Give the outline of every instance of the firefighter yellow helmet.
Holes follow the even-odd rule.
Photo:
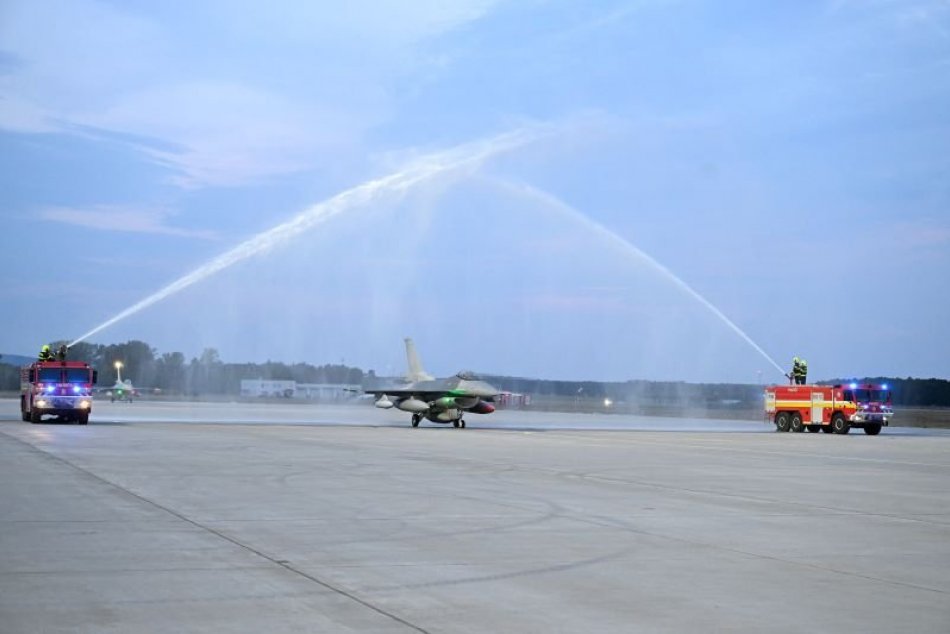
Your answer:
[[[49,351],[50,349],[50,345],[46,344],[42,346],[42,350],[45,351]]]

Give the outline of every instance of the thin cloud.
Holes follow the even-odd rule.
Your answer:
[[[284,174],[322,168],[361,145],[368,132],[391,116],[395,105],[387,87],[395,78],[416,69],[415,47],[424,40],[482,18],[493,9],[497,0],[466,0],[445,5],[434,0],[407,4],[399,1],[348,3],[335,7],[280,2],[259,8],[249,6],[235,11],[232,3],[212,2],[194,12],[194,33],[210,42],[200,47],[173,29],[178,10],[153,12],[127,9],[94,0],[77,0],[52,7],[50,2],[13,2],[4,11],[0,32],[7,54],[0,64],[6,75],[0,73],[0,128],[23,133],[64,133],[127,143],[159,165],[172,170],[171,182],[185,189],[257,183]],[[269,65],[281,68],[261,82],[245,69]],[[223,72],[219,57],[231,53]]]
[[[906,7],[898,16],[899,23],[912,27],[921,26],[928,29],[945,40],[950,38],[950,30],[945,23],[950,15],[950,4],[942,0],[935,1],[931,0]]]
[[[41,210],[39,215],[42,220],[69,224],[104,231],[156,234],[212,240],[217,239],[217,234],[210,231],[185,229],[167,224],[168,219],[173,213],[166,210],[146,209],[138,209],[116,206],[100,205],[85,209],[66,207],[52,207]]]
[[[589,312],[600,314],[607,312],[623,312],[626,307],[626,303],[621,297],[599,295],[568,293],[552,293],[530,294],[523,299],[523,304],[526,308],[543,310]]]
[[[899,222],[887,229],[887,235],[892,242],[908,248],[924,248],[931,247],[942,248],[950,244],[950,226],[941,225],[928,220],[922,220],[915,222]]]

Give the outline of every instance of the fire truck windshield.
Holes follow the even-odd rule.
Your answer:
[[[82,368],[66,368],[66,381],[70,383],[90,383],[89,370]]]
[[[881,403],[891,402],[890,392],[886,390],[864,389],[855,389],[854,393],[857,402],[862,403],[876,402]]]
[[[47,383],[58,383],[61,379],[61,368],[40,368],[37,377],[38,382]]]

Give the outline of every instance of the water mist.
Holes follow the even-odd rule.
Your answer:
[[[365,206],[382,196],[400,194],[448,173],[477,168],[481,163],[495,155],[515,149],[551,132],[552,128],[544,126],[534,126],[458,146],[449,150],[420,157],[398,171],[384,177],[368,181],[338,194],[329,199],[311,206],[290,219],[245,241],[126,309],[72,341],[71,346],[148,307],[173,295],[251,256],[263,253],[283,244],[302,233],[342,213]]]

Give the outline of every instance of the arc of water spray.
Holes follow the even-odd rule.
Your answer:
[[[492,177],[491,182],[503,188],[537,200],[576,220],[580,221],[590,226],[595,233],[646,262],[653,268],[667,276],[675,285],[706,308],[775,367],[780,373],[785,374],[785,370],[737,325],[718,308],[665,266],[643,251],[617,234],[550,193],[540,190],[525,183],[516,183]]]
[[[430,154],[416,159],[398,171],[383,177],[365,182],[304,210],[289,220],[245,241],[126,309],[72,341],[71,346],[152,305],[251,256],[265,252],[320,224],[341,213],[368,204],[381,195],[402,193],[424,182],[444,174],[469,168],[473,169],[492,156],[515,149],[555,131],[552,126],[535,125],[474,142],[460,145],[446,151]]]

